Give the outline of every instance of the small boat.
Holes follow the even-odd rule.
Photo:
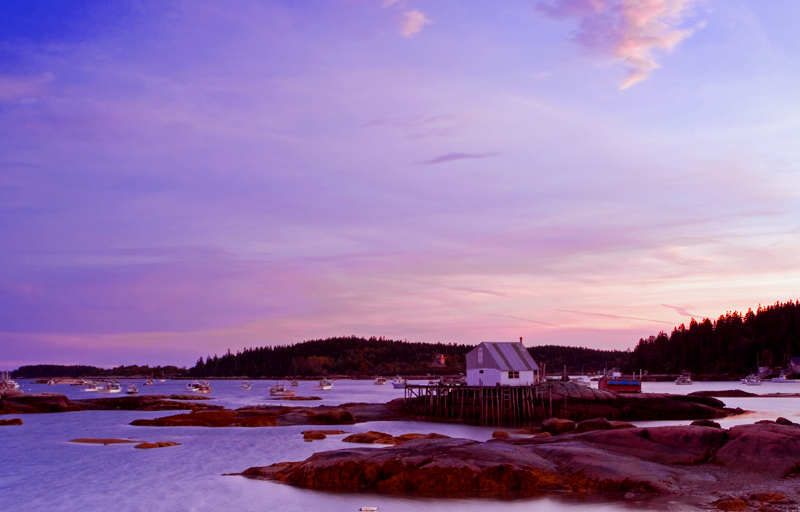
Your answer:
[[[762,382],[759,376],[755,374],[751,374],[746,377],[747,378],[741,379],[741,383],[745,385],[752,386],[759,386],[763,383]]]
[[[787,378],[787,374],[782,372],[779,376],[771,379],[771,382],[776,383],[796,383],[800,382],[800,380],[792,379]]]
[[[313,387],[312,390],[317,391],[331,390],[333,385],[332,381],[331,381],[327,379],[322,379],[324,380],[320,380],[318,385]]]
[[[397,378],[393,379],[392,384],[395,389],[401,389],[406,387],[406,383],[407,383],[406,379],[399,377],[401,376],[397,376],[395,377]]]
[[[287,391],[285,384],[281,383],[276,383],[275,385],[270,387],[269,390],[270,394],[274,396],[295,396],[295,391],[288,389]]]
[[[0,396],[5,392],[12,394],[19,392],[19,384],[11,379],[9,376],[9,372],[3,372],[0,375]]]
[[[162,378],[158,380],[160,381],[158,382],[164,382],[167,380],[163,378]]]
[[[126,394],[138,394],[138,388],[135,383],[129,384],[126,390]]]
[[[299,385],[299,381],[296,379],[295,379],[291,381],[291,387],[298,387]]]
[[[89,382],[83,379],[78,379],[73,382],[69,384],[72,386],[84,386],[88,384]]]
[[[386,385],[387,381],[388,380],[384,377],[379,376],[379,377],[376,378],[374,382],[375,385]]]
[[[143,384],[146,385],[153,385],[154,382],[153,379],[149,379]]]
[[[609,372],[606,372],[602,378],[598,382],[598,389],[620,393],[641,393],[641,376],[638,377],[634,374],[629,377],[623,376],[621,372],[612,370],[609,376]]]
[[[83,391],[88,392],[98,392],[100,389],[99,385],[95,383],[88,383],[84,389],[83,390]]]
[[[247,381],[243,381],[241,385],[242,389],[245,390],[250,390],[251,388],[251,383]]]
[[[378,510],[378,507],[372,507],[366,506],[360,508],[359,511],[364,512],[374,512]]]
[[[200,387],[200,383],[196,381],[192,381],[192,382],[187,383],[185,390],[188,392],[195,392]]]
[[[442,379],[432,378],[430,378],[428,384],[430,386],[439,386],[443,384],[443,383]]]
[[[56,384],[56,383],[55,379],[50,379],[47,381],[47,385],[50,386],[55,386]]]
[[[201,381],[198,386],[195,390],[196,393],[205,394],[207,394],[211,393],[211,386],[209,382],[207,381]]]
[[[120,384],[116,382],[109,382],[111,383],[106,383],[105,387],[99,387],[98,392],[105,394],[112,394],[119,393],[123,390]]]
[[[675,380],[675,384],[678,385],[691,385],[694,383],[693,382],[690,376],[686,375],[681,375]]]

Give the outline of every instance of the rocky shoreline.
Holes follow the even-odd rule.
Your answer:
[[[245,470],[241,475],[250,478],[274,481],[311,489],[352,492],[364,491],[461,497],[486,495],[533,496],[553,492],[644,500],[659,494],[686,496],[706,506],[726,510],[797,510],[800,494],[796,479],[800,465],[800,425],[780,419],[726,429],[701,425],[590,430],[584,433],[553,435],[544,431],[533,436],[500,438],[486,442],[436,437],[412,438],[383,449],[351,448],[317,453],[303,461],[279,463]],[[606,419],[592,420],[599,425]],[[371,439],[381,439],[374,432]]]

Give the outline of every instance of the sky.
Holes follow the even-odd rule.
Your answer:
[[[626,350],[645,337],[700,319],[799,298],[800,272],[800,30],[800,3],[793,0],[512,0],[501,2],[442,0],[127,0],[4,0],[0,10],[0,369],[29,364],[193,364],[199,357],[252,347],[347,335],[446,343],[509,341]]]

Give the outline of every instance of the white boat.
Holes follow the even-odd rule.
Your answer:
[[[313,387],[312,390],[317,391],[331,390],[333,385],[332,381],[331,381],[327,379],[320,380],[318,385]]]
[[[750,386],[759,386],[763,383],[762,382],[758,375],[752,374],[750,374],[745,378],[741,380],[741,383]]]
[[[675,380],[675,384],[678,385],[692,385],[693,383],[692,378],[686,375],[681,375]]]
[[[430,386],[439,386],[443,384],[442,379],[434,378],[430,378],[428,384]]]
[[[359,511],[364,512],[374,512],[378,510],[378,507],[372,507],[366,506],[360,508]]]
[[[296,379],[295,379],[291,381],[291,387],[298,387],[299,385],[299,381]]]
[[[387,381],[388,380],[384,377],[379,376],[379,377],[376,378],[374,382],[375,385],[386,385]]]
[[[211,386],[209,382],[207,381],[200,381],[194,391],[196,393],[203,394],[207,394],[211,393]]]
[[[48,386],[55,386],[56,384],[56,383],[55,379],[49,379],[47,383]]]
[[[774,378],[771,379],[771,382],[776,383],[796,383],[800,382],[800,380],[793,379],[789,379],[785,373],[781,373],[778,377]]]
[[[138,388],[135,383],[129,384],[126,390],[126,394],[138,394]]]
[[[251,383],[247,381],[243,381],[241,385],[242,389],[245,390],[250,390],[252,386],[251,387]]]
[[[6,392],[12,394],[19,392],[19,384],[11,379],[9,376],[9,372],[3,372],[0,375],[0,395]]]
[[[115,382],[107,383],[106,382],[105,387],[99,387],[98,392],[105,394],[112,394],[119,393],[123,390],[120,384]]]
[[[146,385],[153,385],[154,382],[153,379],[147,379],[147,381],[143,384]]]
[[[83,390],[83,391],[88,392],[98,392],[100,389],[99,385],[95,383],[88,383],[84,389]]]
[[[406,379],[399,377],[401,376],[396,376],[396,377],[392,382],[393,387],[396,389],[401,389],[406,387],[406,383],[407,383]]]

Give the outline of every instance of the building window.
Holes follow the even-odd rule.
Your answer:
[[[519,371],[509,371],[508,374],[508,378],[511,379],[519,379]]]
[[[479,370],[479,373],[482,374],[484,373],[484,370]]]

